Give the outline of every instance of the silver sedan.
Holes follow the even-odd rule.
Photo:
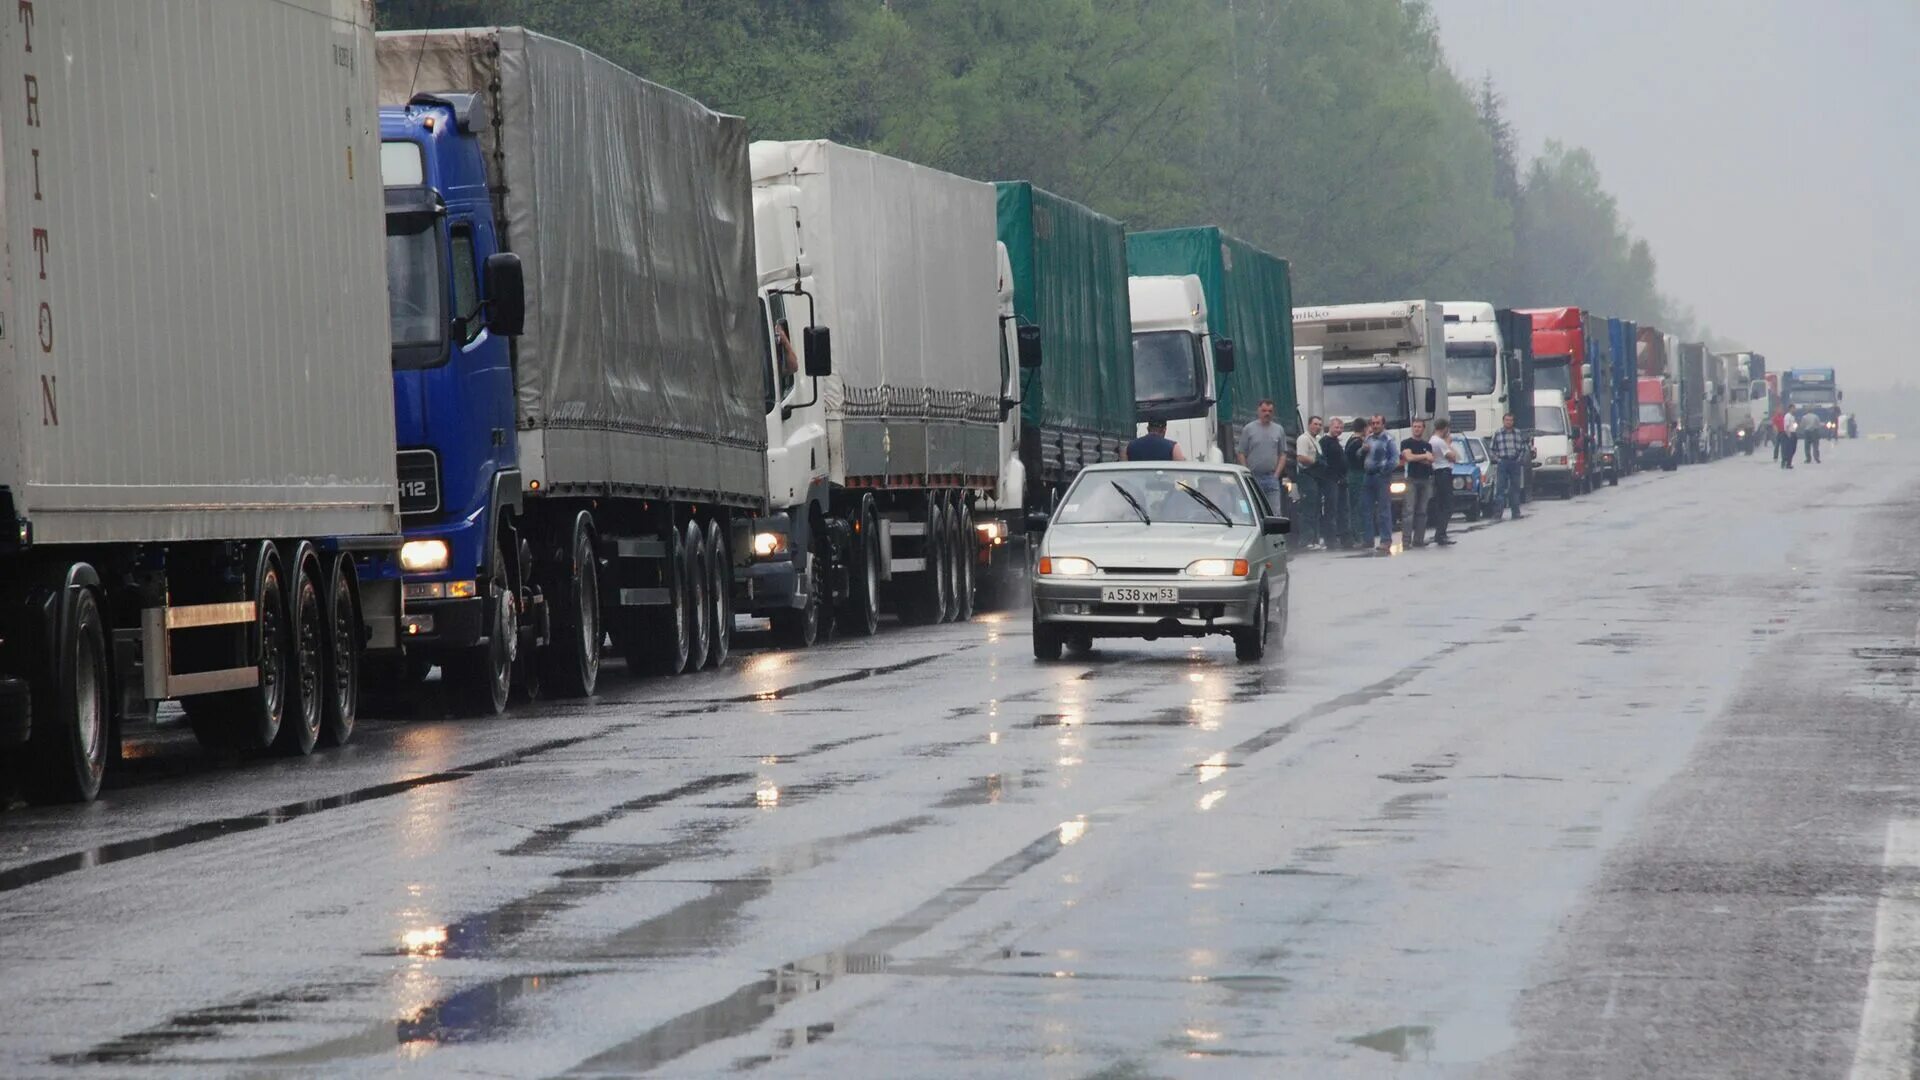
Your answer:
[[[1287,518],[1275,516],[1247,470],[1241,466],[1164,462],[1127,462],[1091,466],[1079,474],[1050,518],[1033,522],[1046,530],[1033,567],[1033,645],[1038,660],[1057,660],[1065,646],[1084,651],[1096,637],[1160,638],[1230,634],[1241,661],[1261,660],[1268,644],[1284,639],[1288,611]]]

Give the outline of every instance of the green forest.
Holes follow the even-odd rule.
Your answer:
[[[583,45],[642,75],[749,120],[754,138],[831,138],[980,179],[1028,179],[1142,228],[1211,223],[1291,260],[1297,303],[1320,304],[1404,297],[1485,298],[1507,307],[1572,303],[1691,335],[1691,313],[1658,290],[1654,253],[1628,229],[1589,152],[1549,141],[1540,157],[1523,162],[1492,78],[1465,79],[1445,62],[1433,14],[1421,0],[377,0],[382,29],[519,24]]]

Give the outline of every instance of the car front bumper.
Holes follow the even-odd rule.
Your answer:
[[[1085,579],[1033,578],[1034,614],[1036,622],[1098,637],[1202,636],[1252,626],[1262,597],[1260,579],[1228,579],[1215,581],[1160,577],[1132,578],[1107,575]],[[1178,600],[1170,604],[1107,603],[1101,599],[1103,587],[1161,588],[1171,586],[1177,588]]]

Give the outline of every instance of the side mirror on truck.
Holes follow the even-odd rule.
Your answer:
[[[1235,345],[1232,339],[1226,338],[1217,338],[1214,343],[1214,354],[1216,371],[1221,374],[1229,374],[1234,371],[1235,361]]]
[[[1040,327],[1031,325],[1022,325],[1016,329],[1018,362],[1022,369],[1038,369],[1042,363],[1041,340]]]
[[[486,257],[483,270],[487,299],[487,328],[491,334],[507,337],[517,337],[523,332],[525,315],[524,280],[521,263],[517,255],[510,252],[497,252]]]
[[[832,372],[831,332],[827,327],[809,326],[803,332],[805,375],[814,378],[830,376]]]
[[[1427,414],[1432,415],[1436,412],[1438,403],[1437,392],[1437,388],[1429,384],[1425,391],[1424,406],[1424,410]]]

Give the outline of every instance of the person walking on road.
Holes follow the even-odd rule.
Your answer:
[[[1166,420],[1152,420],[1147,423],[1147,433],[1129,442],[1122,450],[1122,461],[1185,461],[1186,457],[1178,443],[1166,437],[1167,424]]]
[[[1351,546],[1347,517],[1348,499],[1347,459],[1343,445],[1343,421],[1337,416],[1328,421],[1328,429],[1319,439],[1322,480],[1323,510],[1321,519],[1323,546],[1346,548]]]
[[[1355,416],[1343,447],[1348,469],[1347,505],[1348,540],[1353,548],[1365,548],[1371,545],[1371,520],[1368,515],[1370,506],[1367,500],[1366,469],[1368,422],[1364,417]]]
[[[1390,555],[1393,541],[1393,518],[1391,502],[1390,482],[1399,460],[1395,443],[1386,431],[1384,415],[1375,415],[1369,422],[1365,464],[1365,480],[1367,495],[1367,519],[1369,526],[1369,538],[1377,555]]]
[[[1430,441],[1425,432],[1425,421],[1417,419],[1412,421],[1410,436],[1402,441],[1399,447],[1399,460],[1405,470],[1406,490],[1404,494],[1402,549],[1426,546],[1426,529],[1428,521],[1434,470],[1434,456]]]
[[[1823,426],[1824,422],[1821,414],[1812,408],[1808,408],[1801,413],[1798,424],[1799,437],[1805,448],[1804,463],[1820,463],[1819,443],[1824,432]]]
[[[1489,451],[1497,466],[1496,506],[1493,521],[1501,520],[1503,512],[1510,512],[1513,520],[1521,518],[1520,506],[1521,478],[1529,463],[1530,451],[1528,440],[1515,426],[1515,417],[1511,412],[1503,415],[1502,429],[1494,434],[1489,443]]]
[[[1794,465],[1794,458],[1797,445],[1798,421],[1790,409],[1783,412],[1780,439],[1781,449],[1780,458],[1782,469],[1792,469]]]
[[[1784,407],[1776,407],[1771,418],[1772,436],[1772,456],[1774,460],[1779,461],[1784,438],[1784,425],[1786,413]]]
[[[1319,439],[1323,426],[1322,417],[1314,416],[1309,418],[1307,428],[1296,440],[1294,451],[1295,473],[1299,511],[1297,527],[1301,533],[1305,548],[1311,550],[1324,548],[1322,477]]]
[[[1238,462],[1250,470],[1269,504],[1277,512],[1284,512],[1280,475],[1285,463],[1285,448],[1287,437],[1283,427],[1273,421],[1274,403],[1270,400],[1263,400],[1258,404],[1256,421],[1243,426],[1236,442]]]
[[[1460,454],[1450,436],[1450,419],[1442,417],[1436,420],[1433,437],[1430,441],[1434,474],[1432,483],[1431,514],[1435,545],[1450,546],[1454,543],[1448,535],[1452,510],[1453,468],[1460,460]]]

